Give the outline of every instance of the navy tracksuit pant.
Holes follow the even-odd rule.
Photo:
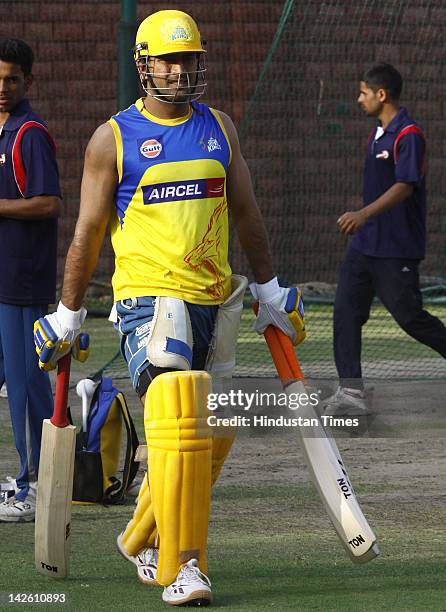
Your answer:
[[[42,305],[20,306],[0,303],[0,387],[6,379],[8,399],[15,443],[20,459],[20,469],[16,479],[19,490],[15,497],[22,501],[27,496],[30,480],[36,480],[40,454],[40,444],[43,419],[51,417],[53,410],[53,400],[51,386],[48,374],[38,368],[38,359],[35,349],[33,335],[33,325],[35,320],[46,314],[48,308]]]
[[[362,326],[367,322],[373,297],[377,296],[399,325],[407,334],[436,351],[446,358],[446,327],[441,321],[422,308],[422,298],[419,288],[419,259],[380,258],[367,256],[350,247],[347,251],[339,272],[334,311],[334,349],[335,361],[341,385],[362,388],[361,351],[361,338]],[[356,384],[350,379],[358,379]]]

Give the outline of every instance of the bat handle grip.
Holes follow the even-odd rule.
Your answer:
[[[270,349],[280,379],[285,383],[291,380],[300,380],[304,381],[305,379],[291,341],[287,335],[275,326],[269,325],[264,332],[264,336]],[[258,302],[254,302],[253,307],[254,312],[257,316],[259,306]]]
[[[67,413],[69,383],[71,359],[71,353],[66,353],[58,362],[58,369],[56,383],[56,393],[55,397],[54,412],[50,422],[55,426],[62,428],[68,426],[69,424]]]

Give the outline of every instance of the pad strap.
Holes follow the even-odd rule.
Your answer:
[[[156,367],[177,370],[190,370],[192,363],[192,348],[193,342],[192,329],[189,314],[185,303],[181,299],[160,296],[156,298],[154,315],[152,321],[149,339],[146,346],[147,356],[151,364]]]

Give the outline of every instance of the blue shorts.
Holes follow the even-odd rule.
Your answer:
[[[121,352],[127,363],[133,387],[141,395],[145,392],[147,387],[141,390],[140,380],[141,376],[149,367],[153,367],[148,360],[146,352],[146,340],[150,328],[149,324],[153,319],[156,297],[142,297],[122,300],[115,303],[118,316],[118,323],[114,325],[120,334]],[[193,348],[192,369],[197,370],[204,369],[206,359],[213,332],[219,305],[211,306],[204,306],[185,302],[190,317],[193,336]]]

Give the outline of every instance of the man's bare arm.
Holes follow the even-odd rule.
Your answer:
[[[118,179],[116,164],[116,150],[112,127],[108,124],[103,124],[94,133],[87,147],[81,189],[81,195],[80,208],[74,236],[67,255],[61,301],[69,309],[75,311],[80,309],[90,280],[95,267],[104,238],[107,225],[109,220]]]
[[[263,219],[255,199],[250,172],[241,152],[238,136],[232,120],[224,113],[219,111],[219,115],[226,129],[232,149],[232,160],[228,170],[227,179],[227,195],[229,207],[241,245],[248,259],[257,283],[264,283],[271,280],[274,276],[271,254],[266,230]]]
[[[29,198],[9,199],[0,199],[0,217],[6,217],[19,220],[41,220],[45,219],[56,218],[60,215],[61,207],[61,201],[58,196],[42,195]]]
[[[352,211],[344,213],[337,221],[340,231],[345,234],[352,234],[363,225],[365,224],[367,220],[383,212],[392,208],[412,195],[414,187],[411,183],[405,183],[397,182],[375,201],[368,205],[357,211]]]

